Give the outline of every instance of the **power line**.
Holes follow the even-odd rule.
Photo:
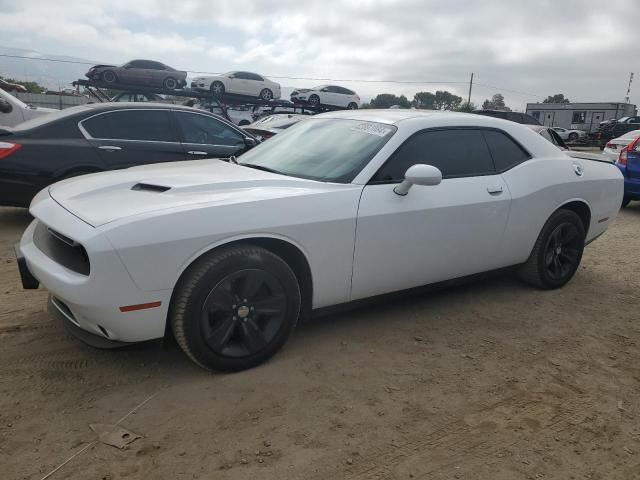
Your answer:
[[[278,79],[297,80],[320,81],[343,82],[376,83],[401,84],[423,85],[430,84],[442,85],[459,84],[467,84],[467,81],[453,81],[445,80],[441,81],[425,80],[393,80],[371,79],[340,79],[320,77],[304,77],[281,75],[264,75],[270,78]],[[30,60],[46,61],[50,62],[74,64],[89,65],[96,65],[92,62],[78,61],[59,59],[54,59],[43,57],[34,57],[4,54],[0,54],[0,57]],[[535,97],[543,98],[542,95],[516,90],[475,82],[475,85],[483,86],[488,88]],[[225,72],[216,72],[198,71],[186,70],[190,73],[197,74],[218,75]]]

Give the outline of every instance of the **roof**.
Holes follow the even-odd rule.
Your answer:
[[[358,110],[345,110],[325,113],[314,116],[317,118],[325,118],[348,119],[389,124],[396,124],[401,121],[414,118],[441,118],[445,117],[449,120],[453,120],[457,118],[464,119],[468,119],[471,114],[459,112],[440,111],[432,110],[402,109],[360,109]]]

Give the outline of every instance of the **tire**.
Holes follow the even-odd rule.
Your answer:
[[[357,103],[353,102],[352,102],[348,104],[347,108],[353,110],[358,109],[358,107]]]
[[[225,91],[225,88],[223,83],[219,81],[214,81],[210,86],[210,90],[214,95],[219,97],[220,96],[224,95]]]
[[[630,197],[626,196],[624,196],[622,200],[621,207],[621,208],[625,208],[628,206],[632,199]]]
[[[175,290],[170,309],[170,322],[175,339],[183,350],[196,363],[207,370],[236,371],[250,368],[264,362],[282,347],[295,327],[300,313],[301,298],[299,285],[295,274],[286,262],[268,250],[247,244],[240,244],[206,254],[191,265],[182,276]]]
[[[308,100],[309,105],[316,107],[320,105],[320,99],[317,95],[313,94],[315,95],[311,95]]]
[[[245,126],[250,124],[250,122],[246,120],[241,120],[238,125],[241,126]]]
[[[273,99],[273,93],[271,89],[265,88],[260,93],[259,97],[263,100],[268,101]]]
[[[562,287],[571,279],[577,270],[584,250],[585,228],[580,218],[574,211],[559,209],[548,219],[538,237],[528,260],[521,268],[519,273],[522,280],[541,289],[553,289]]]
[[[177,89],[178,83],[175,79],[171,77],[168,77],[164,79],[163,84],[164,89],[173,90]]]
[[[579,136],[577,133],[573,132],[568,135],[568,141],[572,142],[576,142],[578,140]]]
[[[101,77],[103,82],[106,83],[113,84],[117,83],[118,79],[116,73],[110,70],[107,70],[102,73]]]

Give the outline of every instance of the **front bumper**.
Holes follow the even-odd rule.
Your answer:
[[[47,195],[37,197],[32,205],[31,212],[36,219],[27,227],[16,251],[23,274],[23,281],[32,286],[31,278],[43,285],[64,308],[68,319],[78,328],[107,340],[121,342],[139,342],[163,337],[172,290],[143,291],[135,284],[114,248],[102,232],[85,223],[67,211]],[[91,262],[90,275],[84,275],[68,269],[55,261],[38,248],[34,242],[34,231],[39,221],[83,245]],[[153,304],[154,308],[135,309],[128,311],[121,311],[120,307]]]

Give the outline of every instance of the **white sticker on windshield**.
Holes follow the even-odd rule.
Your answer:
[[[351,128],[351,130],[358,131],[365,133],[382,137],[392,131],[392,128],[386,125],[378,123],[369,122],[365,122],[355,126]]]

